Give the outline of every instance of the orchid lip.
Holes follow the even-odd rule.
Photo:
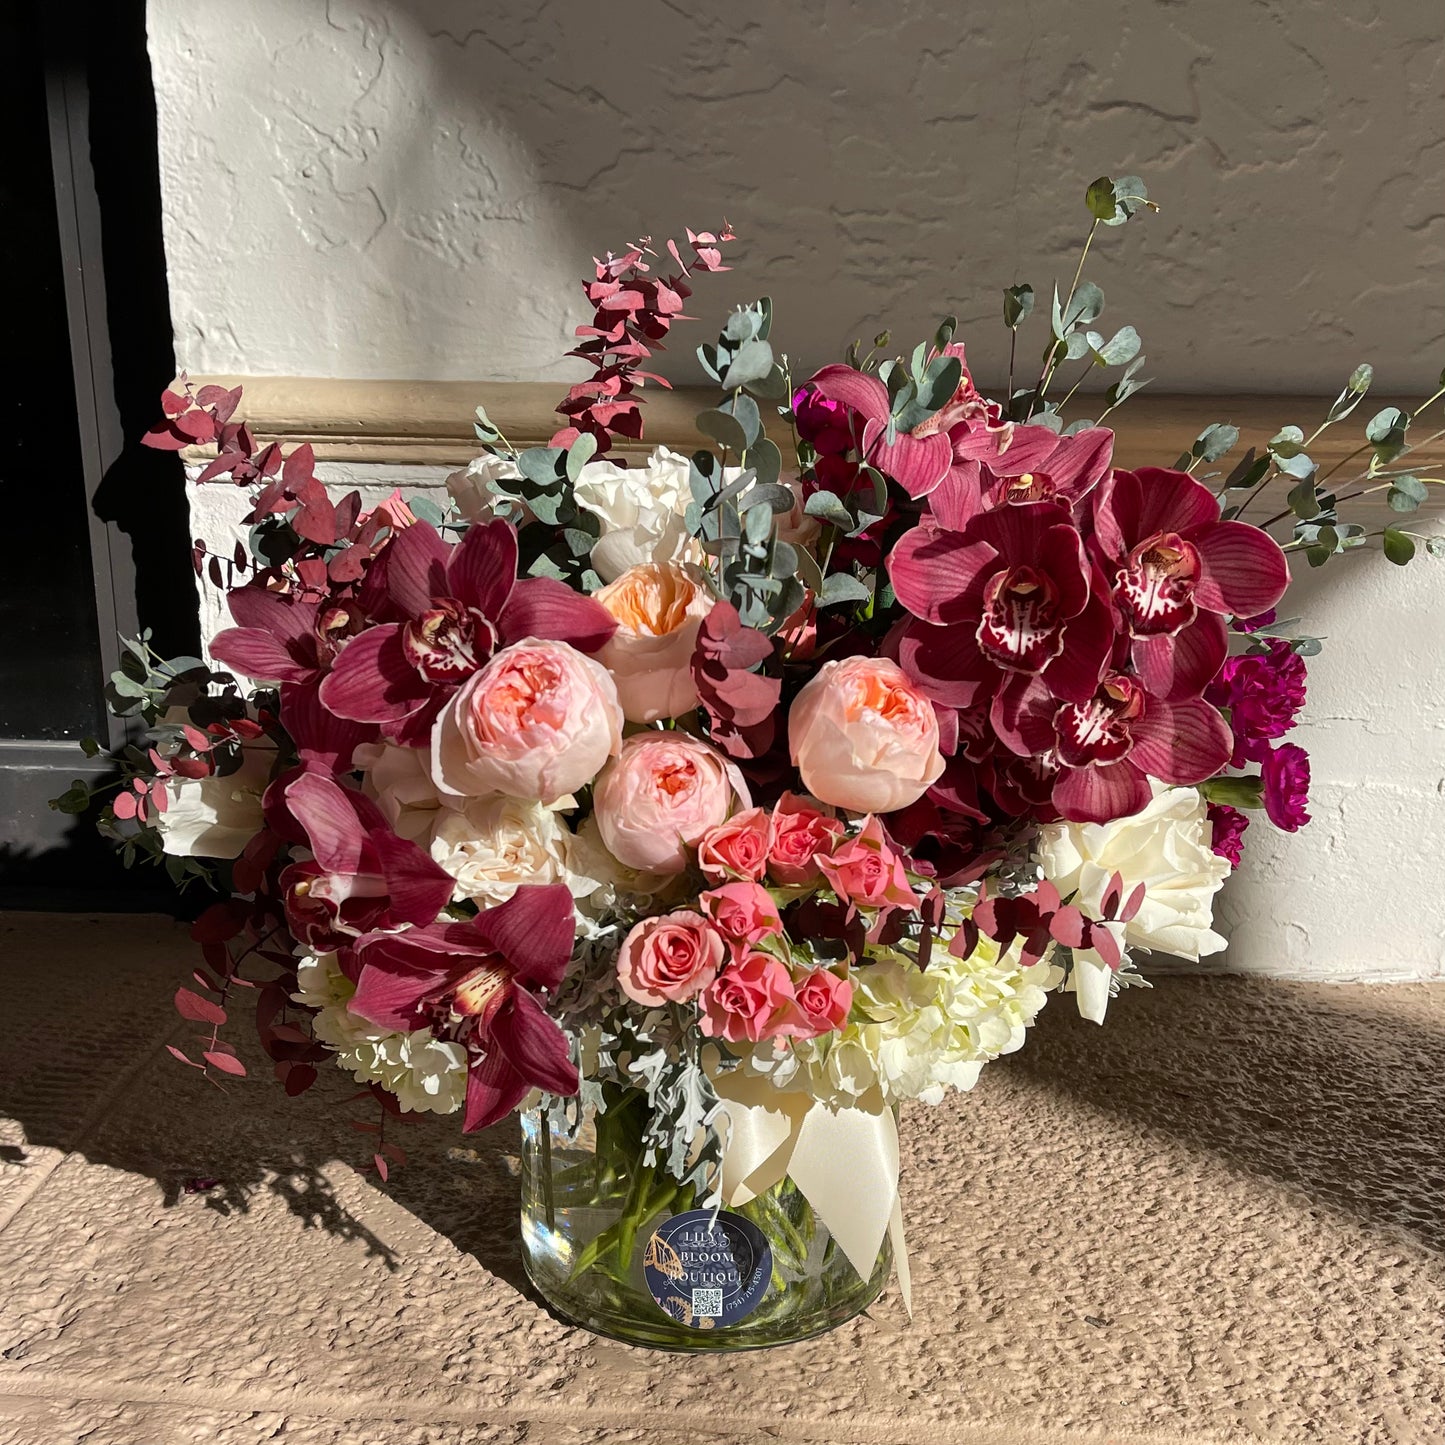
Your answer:
[[[474,1017],[482,1027],[497,1013],[514,985],[512,973],[500,963],[488,962],[471,971],[452,991],[451,1011],[461,1017]]]
[[[1037,673],[1064,651],[1064,630],[1058,614],[1058,589],[1048,576],[1025,564],[998,573],[988,582],[976,638],[981,649],[996,664],[1010,671]]]
[[[1129,619],[1132,632],[1137,636],[1175,634],[1195,620],[1197,609],[1193,593],[1200,570],[1199,554],[1194,546],[1176,533],[1157,533],[1132,548],[1125,566],[1116,573],[1117,596]]]
[[[401,636],[403,650],[408,661],[430,682],[451,682],[469,676],[490,656],[496,641],[495,630],[480,612],[454,599],[443,598],[404,626]]]
[[[1114,674],[1107,678],[1087,703],[1062,705],[1055,716],[1059,759],[1068,766],[1105,765],[1120,762],[1133,748],[1130,724],[1143,712],[1143,695],[1136,681],[1124,675]]]

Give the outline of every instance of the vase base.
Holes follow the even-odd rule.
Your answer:
[[[684,1327],[658,1310],[656,1319],[645,1316],[644,1307],[609,1309],[600,1300],[571,1296],[548,1286],[533,1269],[524,1251],[524,1265],[529,1281],[550,1310],[567,1323],[607,1339],[639,1347],[681,1354],[702,1354],[754,1350],[805,1342],[832,1331],[868,1310],[880,1297],[887,1277],[870,1280],[867,1291],[850,1299],[845,1309],[816,1313],[810,1318],[767,1318],[712,1330]]]

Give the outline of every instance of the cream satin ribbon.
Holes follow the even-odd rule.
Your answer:
[[[911,1283],[899,1193],[899,1146],[894,1112],[880,1101],[835,1111],[801,1093],[779,1090],[763,1078],[744,1076],[740,1069],[716,1077],[715,1087],[731,1122],[731,1131],[722,1166],[723,1202],[732,1208],[745,1203],[790,1177],[863,1280],[871,1278],[885,1233],[892,1241],[900,1292],[911,1317]]]

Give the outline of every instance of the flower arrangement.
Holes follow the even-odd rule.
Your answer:
[[[610,1197],[609,1224],[574,1246],[568,1279],[591,1268],[626,1284],[642,1227],[688,1205],[738,1208],[800,1272],[819,1218],[865,1282],[888,1230],[900,1253],[893,1108],[973,1086],[984,1063],[1018,1048],[1051,992],[1064,991],[1095,1021],[1153,948],[1192,959],[1221,949],[1211,899],[1240,859],[1253,810],[1287,831],[1307,823],[1308,757],[1288,736],[1305,701],[1305,660],[1320,644],[1275,614],[1289,581],[1288,552],[1318,565],[1371,539],[1337,512],[1348,496],[1383,489],[1396,512],[1417,508],[1428,482],[1403,463],[1412,416],[1388,407],[1367,424],[1360,482],[1343,494],[1308,459],[1313,437],[1348,417],[1371,383],[1361,366],[1312,438],[1289,426],[1223,476],[1209,470],[1239,439],[1232,426],[1212,425],[1174,465],[1117,470],[1106,417],[1144,384],[1136,331],[1096,332],[1104,295],[1081,275],[1052,298],[1038,379],[1015,387],[1016,342],[1035,305],[1030,286],[1009,287],[1010,387],[1000,400],[979,393],[950,318],[906,356],[888,356],[889,337],[803,375],[773,346],[771,301],[740,306],[696,356],[722,399],[697,419],[709,448],[629,463],[611,455],[644,436],[638,394],[698,275],[725,271],[726,230],[603,257],[583,289],[595,313],[572,353],[593,371],[558,406],[565,423],[548,445],[517,450],[479,408],[479,458],[448,481],[449,503],[328,496],[308,447],[260,446],[237,414],[240,392],[177,383],[149,444],[215,446],[197,481],[249,488],[248,543],[221,557],[197,543],[196,570],[227,590],[233,625],[210,642],[211,660],[160,660],[138,639],[111,684],[113,707],[147,732],[118,757],[122,775],[100,823],[127,856],[161,859],[179,884],[201,877],[224,895],[194,925],[205,959],[176,1007],[208,1030],[180,1062],[214,1076],[246,1073],[223,1030],[236,989],[257,989],[259,1038],[288,1094],[306,1091],[328,1061],[361,1081],[384,1111],[371,1130],[381,1177],[405,1159],[386,1121],[421,1112],[458,1113],[467,1132],[541,1101],[544,1148],[592,1127],[599,1161],[590,1203]],[[853,1149],[840,1118],[880,1143],[882,1183],[858,1209],[815,1181],[822,1148]],[[1155,207],[1135,177],[1089,187],[1090,237]],[[1051,390],[1069,363],[1113,376],[1097,420],[1070,418]],[[1380,538],[1394,562],[1445,543],[1393,525]],[[724,1318],[713,1309],[657,1297],[668,1317],[694,1329]],[[78,812],[90,799],[79,783],[58,805]],[[676,1259],[657,1234],[647,1268]]]

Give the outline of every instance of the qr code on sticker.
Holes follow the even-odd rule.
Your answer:
[[[692,1310],[694,1318],[717,1318],[723,1313],[723,1291],[719,1288],[693,1288],[691,1299]]]

